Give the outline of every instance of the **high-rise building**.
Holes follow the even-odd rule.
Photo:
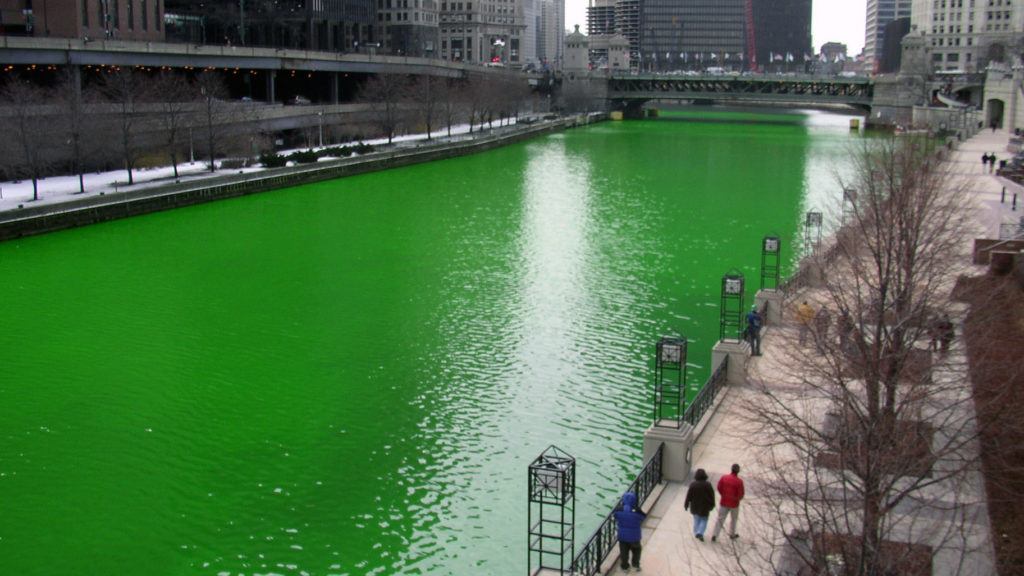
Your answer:
[[[693,67],[724,66],[740,66],[746,46],[745,0],[642,0],[640,13],[640,65],[643,70],[666,71]]]
[[[773,67],[781,63],[780,68],[789,71],[803,70],[804,65],[813,60],[811,37],[812,0],[777,0],[772,2],[752,2],[756,61],[761,69],[768,69],[769,62]],[[749,45],[746,53],[751,52]]]
[[[436,57],[438,53],[439,39],[439,27],[438,0],[377,0],[376,24],[377,36],[385,53],[417,57]]]
[[[737,70],[749,69],[759,64],[763,69],[769,61],[779,60],[787,69],[797,70],[811,55],[811,0],[776,0],[772,2],[757,2],[753,0],[594,0],[588,10],[588,31],[591,35],[618,34],[630,41],[631,64],[647,71],[663,71],[706,68],[716,66]]]
[[[441,57],[449,60],[482,63],[491,63],[514,67],[525,64],[522,52],[522,38],[525,28],[523,5],[519,0],[440,0],[440,21]]]
[[[28,0],[0,0],[0,24],[3,34],[45,37],[134,40],[139,41],[159,41],[164,39],[164,15],[163,0],[48,0],[43,2]]]
[[[373,29],[376,6],[374,0],[276,0],[272,2],[262,2],[231,0],[205,0],[201,3],[190,0],[162,0],[165,4],[168,39],[205,44],[226,44],[324,51],[345,51],[358,50],[370,43],[377,42]],[[118,0],[105,0],[113,4]]]
[[[564,0],[541,0],[541,31],[537,51],[537,58],[542,67],[546,65],[559,70],[564,58],[565,19],[564,12]]]
[[[907,18],[911,17],[912,0],[867,0],[866,27],[864,54],[866,60],[874,67],[882,59],[885,42],[885,29],[888,24],[900,18]],[[983,3],[988,0],[976,0]],[[941,0],[945,3],[951,0]],[[940,0],[928,0],[937,2]]]
[[[928,53],[930,71],[974,73],[982,71],[990,60],[1003,61],[1024,39],[1024,4],[1019,0],[915,0],[911,17],[911,30],[923,35],[925,48]]]

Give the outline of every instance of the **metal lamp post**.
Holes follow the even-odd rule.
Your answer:
[[[773,233],[764,237],[762,241],[761,284],[761,289],[777,289],[779,279],[781,255],[781,241],[778,234]]]
[[[734,340],[738,342],[742,340],[742,330],[745,290],[745,277],[735,269],[723,276],[721,290],[720,340]]]
[[[528,466],[528,498],[529,502],[528,525],[528,566],[529,574],[534,575],[544,571],[555,571],[566,574],[571,568],[573,557],[575,513],[575,461],[574,457],[551,445]]]
[[[817,254],[820,247],[821,237],[821,232],[823,217],[821,212],[810,211],[806,213],[804,233],[804,238],[805,250],[812,254]]]
[[[677,338],[663,338],[658,341],[656,347],[655,388],[655,408],[654,425],[660,427],[682,428],[686,399],[685,395],[687,352],[687,340],[684,336]]]

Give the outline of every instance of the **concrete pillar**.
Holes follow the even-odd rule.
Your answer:
[[[689,475],[691,464],[691,451],[695,441],[692,427],[685,422],[680,429],[651,426],[644,434],[643,459],[645,463],[654,455],[659,445],[665,444],[663,455],[663,475],[665,480],[671,482],[685,482]]]
[[[276,82],[276,70],[270,70],[267,75],[267,91],[266,89],[268,103],[275,103],[276,99],[276,92],[275,88]]]
[[[783,322],[783,300],[784,295],[781,291],[773,289],[760,289],[755,296],[755,304],[759,310],[763,308],[765,303],[767,303],[767,316],[765,319],[765,326],[780,326]]]
[[[336,105],[339,103],[339,73],[335,72],[329,72],[330,96],[330,103]]]
[[[730,385],[739,385],[746,382],[747,374],[747,366],[749,345],[743,341],[729,341],[721,340],[713,347],[712,354],[712,371],[720,364],[724,357],[728,356],[727,383]]]

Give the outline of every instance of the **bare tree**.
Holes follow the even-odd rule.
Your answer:
[[[156,104],[158,110],[157,123],[160,128],[164,146],[173,166],[174,178],[178,178],[178,166],[184,132],[191,126],[190,113],[194,106],[196,96],[199,92],[194,83],[168,71],[163,71],[157,76],[153,85],[154,93],[158,95]]]
[[[388,143],[391,144],[401,121],[401,106],[407,94],[405,78],[394,74],[382,73],[370,77],[360,89],[357,99],[372,106],[376,123],[382,134],[388,138]]]
[[[76,67],[69,66],[65,70],[60,83],[56,89],[56,98],[61,116],[61,124],[64,134],[63,140],[70,146],[71,169],[79,178],[79,193],[84,193],[84,167],[88,151],[95,140],[97,118],[88,107],[89,102],[98,100],[98,97],[82,85],[80,73]]]
[[[48,130],[42,112],[46,94],[39,87],[14,75],[0,90],[0,96],[9,111],[5,119],[8,128],[3,131],[10,135],[10,139],[2,139],[10,145],[10,154],[5,154],[12,173],[26,175],[32,179],[33,187],[33,200],[39,200],[38,181],[43,175],[46,163],[45,148]]]
[[[940,553],[980,546],[970,538],[971,511],[981,491],[976,469],[979,430],[968,387],[955,374],[961,355],[938,351],[937,345],[950,333],[937,334],[943,318],[957,315],[949,297],[956,276],[950,272],[955,262],[968,262],[965,247],[969,196],[922,138],[867,139],[854,154],[854,177],[840,185],[856,191],[856,201],[847,212],[847,225],[836,234],[834,248],[820,252],[814,263],[826,276],[821,287],[806,296],[819,313],[826,309],[835,322],[815,322],[810,332],[814,339],[805,346],[794,345],[782,365],[800,368],[764,376],[748,407],[769,476],[765,483],[774,524],[785,537],[782,547],[818,574],[854,575],[931,574],[932,559]]]
[[[137,122],[140,116],[139,106],[144,97],[147,84],[141,73],[131,68],[125,67],[112,70],[102,77],[101,90],[105,97],[116,106],[116,129],[121,158],[128,175],[128,184],[133,184],[133,170],[141,154],[141,147]]]
[[[490,82],[485,78],[481,78],[477,77],[472,79],[464,88],[464,101],[469,119],[470,127],[469,132],[472,133],[474,122],[478,120],[481,127],[486,117],[488,105],[487,102],[491,95],[490,90]]]
[[[212,172],[216,171],[216,161],[220,132],[226,124],[228,109],[226,101],[228,91],[222,79],[213,70],[207,70],[200,73],[197,77],[195,83],[201,108],[201,120],[203,128],[206,134],[207,152],[209,159],[209,170]]]
[[[439,90],[439,114],[447,129],[447,136],[451,138],[451,130],[454,123],[457,119],[464,106],[462,97],[461,82],[451,79],[445,79],[440,83]]]
[[[423,124],[427,136],[427,140],[431,140],[432,131],[441,113],[443,105],[445,79],[432,76],[428,74],[418,76],[409,87],[409,98],[414,104],[418,113],[418,120]]]

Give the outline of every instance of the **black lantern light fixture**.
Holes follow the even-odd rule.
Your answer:
[[[761,268],[761,290],[769,289],[773,290],[777,289],[779,280],[781,255],[781,240],[778,234],[773,232],[763,238],[762,243]]]
[[[534,575],[548,571],[566,573],[570,571],[573,557],[575,514],[575,459],[552,444],[529,465],[528,478],[529,574]]]
[[[806,213],[804,232],[804,240],[805,252],[812,254],[817,254],[820,248],[823,216],[821,212],[811,211]]]
[[[687,351],[687,339],[682,336],[677,338],[663,338],[658,341],[656,347],[655,384],[655,408],[654,425],[660,427],[682,428],[686,398],[685,395]]]
[[[742,340],[742,327],[744,316],[745,278],[738,270],[734,269],[723,277],[721,291],[720,340],[734,340],[738,342]]]

